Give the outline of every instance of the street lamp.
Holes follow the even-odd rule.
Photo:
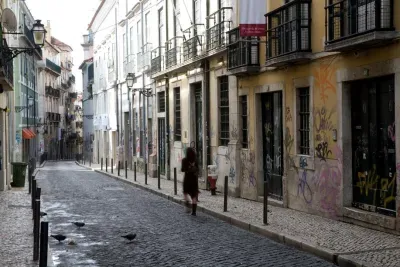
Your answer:
[[[23,110],[31,107],[35,104],[33,103],[34,101],[33,97],[28,97],[28,102],[27,104],[29,105],[21,106],[15,106],[15,112],[17,113],[19,113]]]
[[[36,20],[31,30],[31,32],[33,36],[34,47],[9,47],[8,56],[6,57],[6,61],[10,61],[14,59],[17,56],[22,53],[26,53],[30,55],[32,55],[35,50],[44,46],[46,31],[43,24],[42,25],[41,20]],[[3,34],[26,34],[24,33],[12,33],[14,32],[7,33],[3,32]]]
[[[133,89],[133,92],[139,92],[139,94],[141,94],[145,97],[149,97],[153,95],[152,93],[152,89],[150,88],[132,88],[136,80],[135,75],[134,73],[128,73],[126,79],[126,81],[128,89],[128,97],[130,96],[129,91]],[[145,181],[147,185],[147,152],[148,148],[147,139],[146,129],[144,128],[143,128],[144,134],[144,146],[145,144],[144,151],[145,155],[144,156],[145,168],[144,172],[145,176]],[[145,101],[143,101],[143,127],[145,127],[146,123],[146,106],[144,105]],[[134,127],[132,122],[130,129],[131,131],[131,127]],[[134,102],[134,93],[133,95],[133,104]],[[129,118],[132,118],[131,114]]]

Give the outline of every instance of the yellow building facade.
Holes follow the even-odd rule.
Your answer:
[[[388,0],[355,1],[320,1],[300,0],[286,1],[266,0],[266,37],[239,38],[238,21],[240,13],[238,1],[198,1],[204,5],[197,8],[196,1],[187,1],[187,10],[193,10],[192,20],[188,20],[186,32],[181,20],[181,35],[175,32],[177,6],[166,6],[167,37],[152,57],[152,76],[157,93],[153,140],[154,152],[154,164],[164,161],[165,170],[162,174],[171,175],[176,167],[179,175],[180,162],[188,146],[196,147],[203,171],[200,181],[201,187],[206,188],[207,165],[215,165],[218,170],[217,190],[223,190],[223,178],[228,175],[230,195],[258,201],[263,201],[265,188],[267,184],[269,203],[310,213],[365,225],[387,231],[400,231],[400,179],[396,174],[399,167],[400,147],[395,145],[400,141],[400,135],[394,130],[400,126],[400,50],[399,39],[400,17],[394,15],[400,8],[400,2]],[[195,46],[189,41],[200,33],[202,42]],[[196,14],[202,14],[198,23],[204,26],[204,31],[195,27]],[[196,29],[180,41],[175,40],[191,31],[191,27]],[[160,104],[160,96],[167,101]],[[217,27],[217,35],[212,27]]]

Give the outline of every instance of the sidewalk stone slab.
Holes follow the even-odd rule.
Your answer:
[[[274,206],[269,206],[268,225],[263,225],[263,204],[239,198],[228,197],[228,212],[223,212],[223,194],[218,194],[212,197],[209,191],[201,190],[198,206],[201,211],[244,229],[264,235],[274,240],[294,246],[336,263],[340,260],[340,266],[400,266],[400,236],[390,234],[310,214]],[[161,179],[161,191],[158,187],[157,178],[148,178],[148,185],[144,185],[144,174],[137,172],[137,182],[134,182],[134,176],[133,171],[128,170],[128,179],[125,178],[125,171],[121,169],[121,174],[118,178],[115,171],[113,176],[110,172],[100,171],[100,164],[92,164],[90,169],[127,182],[135,185],[179,203],[183,204],[182,184],[178,182],[178,195],[174,195],[173,180]]]

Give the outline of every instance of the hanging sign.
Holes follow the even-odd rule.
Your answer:
[[[265,18],[266,10],[266,5],[267,5],[265,0],[239,0],[240,4],[239,11],[240,15],[239,28],[240,32],[240,36],[266,36],[266,22]]]

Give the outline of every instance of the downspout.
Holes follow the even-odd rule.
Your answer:
[[[132,170],[133,169],[132,165],[133,147],[133,142],[132,129],[133,125],[132,108],[132,104],[130,94],[130,87],[129,89],[127,85],[128,106],[129,108],[129,126],[128,138],[129,142],[128,157],[128,161],[130,165],[130,169]],[[126,63],[129,67],[129,41],[127,41],[131,39],[131,36],[128,35],[129,31],[129,19],[126,19],[126,32],[125,34],[126,38],[125,39],[126,43]],[[128,1],[126,1],[126,13],[128,13]],[[126,75],[131,71],[127,69],[127,73],[123,73]],[[125,52],[124,50],[123,53]]]
[[[166,128],[167,126],[166,135],[166,151],[167,151],[166,155],[167,169],[166,167],[167,173],[167,180],[170,180],[171,178],[170,161],[171,163],[171,153],[172,145],[170,148],[170,139],[174,140],[172,135],[171,137],[171,129],[169,120],[170,116],[169,103],[169,77],[167,74],[165,77],[165,82],[166,102]],[[165,1],[165,14],[167,14],[163,17],[168,18],[168,2],[170,1]],[[168,40],[168,19],[167,18],[165,24],[166,24],[165,30],[166,28],[166,40]],[[165,44],[160,44],[165,46],[167,50],[167,45]]]
[[[114,64],[115,72],[115,81],[114,81],[116,100],[116,113],[117,133],[117,146],[119,147],[120,142],[119,125],[120,116],[119,115],[119,103],[118,90],[119,92],[118,83],[118,36],[118,32],[117,13],[117,8],[118,2],[116,3],[115,12],[115,66]]]
[[[147,97],[143,95],[143,126],[144,146],[144,160],[145,166],[144,173],[146,181],[147,179],[147,161],[148,153],[147,134],[147,126],[146,122],[147,118],[146,110],[147,106],[146,104],[147,100],[148,97]],[[142,48],[141,46],[142,56],[143,60],[142,65],[144,65],[144,23],[143,4],[143,0],[140,2],[141,14],[141,40]],[[144,68],[142,71],[142,89],[144,92],[145,88],[145,85]]]

